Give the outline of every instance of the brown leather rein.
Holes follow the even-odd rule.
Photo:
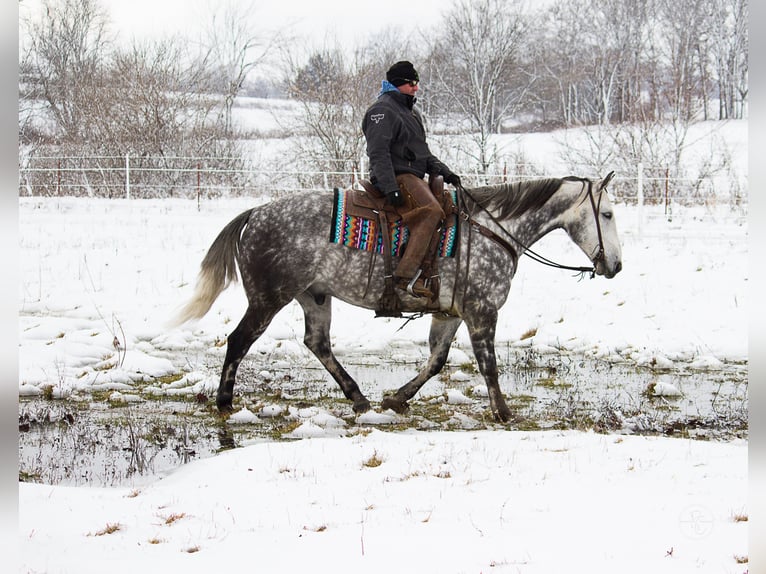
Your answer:
[[[587,183],[588,188],[587,193],[594,215],[598,237],[599,247],[597,253],[592,259],[593,266],[587,267],[562,265],[537,253],[517,239],[504,227],[498,219],[494,216],[472,196],[470,192],[462,186],[458,187],[459,192],[464,194],[468,197],[486,213],[490,219],[502,232],[522,249],[524,254],[536,261],[545,265],[560,269],[576,271],[581,274],[590,273],[592,279],[596,273],[596,263],[604,258],[605,250],[599,216],[602,193],[596,202],[593,191],[593,182],[589,179],[570,176],[563,179],[570,181],[580,181],[584,189]],[[509,242],[493,231],[472,219],[471,215],[461,208],[456,208],[459,216],[462,220],[467,222],[484,236],[492,240],[509,252],[514,261],[514,266],[518,260],[518,252]],[[605,179],[605,183],[610,180],[614,172],[611,172]],[[599,191],[603,192],[607,185],[603,184]],[[458,203],[464,203],[458,197]]]

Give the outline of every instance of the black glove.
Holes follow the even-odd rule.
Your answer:
[[[462,187],[460,178],[457,174],[451,173],[444,178],[445,183],[452,185],[455,187],[460,188]]]
[[[386,193],[386,199],[389,204],[395,207],[399,207],[405,204],[404,198],[399,189],[397,189]]]

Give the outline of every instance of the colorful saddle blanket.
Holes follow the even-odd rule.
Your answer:
[[[366,213],[365,209],[360,209],[354,198],[366,192],[350,190],[336,190],[334,196],[334,204],[330,235],[330,242],[360,250],[379,253],[383,253],[384,245],[379,222],[373,212]],[[456,249],[457,215],[448,213],[446,224],[442,229],[438,253],[439,257],[454,257]],[[400,218],[389,217],[389,230],[391,241],[392,256],[401,257],[406,246],[409,235],[409,231]],[[457,201],[455,190],[451,191],[453,202]]]

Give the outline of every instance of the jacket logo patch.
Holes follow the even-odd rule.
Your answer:
[[[375,114],[370,116],[371,122],[372,120],[375,124],[379,124],[379,123],[385,116],[385,114]]]

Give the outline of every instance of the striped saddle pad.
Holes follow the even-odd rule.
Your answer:
[[[330,242],[351,248],[370,252],[383,253],[384,245],[379,222],[372,209],[373,205],[366,191],[348,190],[336,190],[334,195],[333,212],[330,234]],[[389,232],[391,239],[392,257],[402,257],[409,235],[409,231],[400,218],[391,213],[389,217]],[[441,235],[438,253],[439,257],[454,257],[456,249],[457,215],[448,213],[446,224],[440,231]],[[451,191],[453,202],[457,200],[455,190]]]

